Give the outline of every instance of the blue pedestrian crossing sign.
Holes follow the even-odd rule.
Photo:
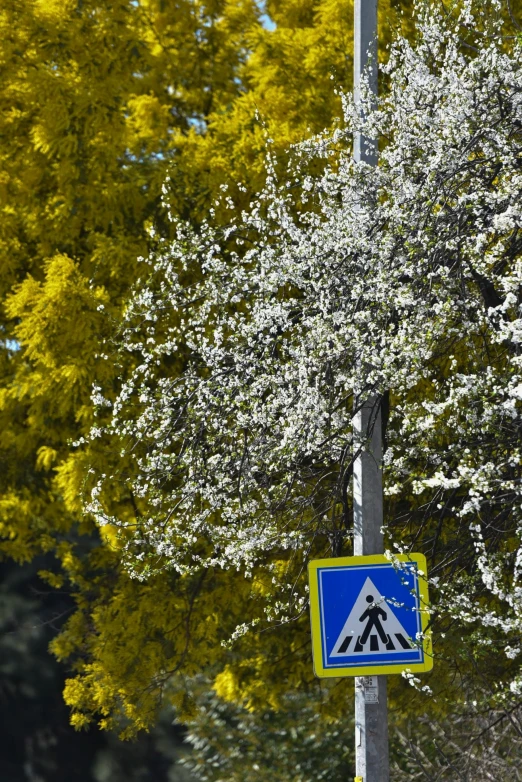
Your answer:
[[[310,602],[314,667],[316,675],[320,677],[356,676],[400,673],[405,670],[415,672],[431,670],[433,663],[431,634],[428,629],[429,607],[426,560],[422,554],[393,555],[392,560],[380,555],[316,560],[309,563]]]

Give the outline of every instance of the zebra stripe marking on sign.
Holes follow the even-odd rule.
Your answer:
[[[340,657],[350,654],[360,653],[369,654],[396,653],[401,654],[406,650],[410,651],[416,648],[409,638],[408,634],[396,616],[389,602],[380,593],[368,576],[351,610],[332,650],[331,657]]]

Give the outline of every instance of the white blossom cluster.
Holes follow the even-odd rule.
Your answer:
[[[385,72],[387,92],[364,120],[345,97],[343,125],[294,149],[294,168],[282,179],[269,157],[266,188],[240,217],[225,193],[232,220],[226,229],[214,227],[211,220],[196,229],[178,222],[176,241],[161,244],[151,259],[151,280],[137,289],[127,310],[119,351],[133,359],[107,417],[107,391],[96,388],[101,412],[94,434],[117,452],[113,476],[97,476],[88,509],[100,522],[125,526],[125,562],[138,577],[165,563],[181,572],[212,565],[249,572],[286,552],[304,563],[312,553],[328,554],[339,540],[349,553],[353,410],[368,397],[389,394],[390,407],[385,458],[385,491],[396,516],[387,524],[392,549],[424,548],[441,580],[440,603],[461,620],[495,628],[510,641],[510,655],[522,630],[522,416],[522,50],[518,42],[504,43],[473,16],[473,4],[467,2],[457,25],[432,10],[419,17],[416,45],[399,38],[393,45]],[[377,168],[353,162],[350,141],[357,130],[382,141]],[[132,496],[137,511],[131,520],[109,501],[110,489],[118,480]],[[292,596],[290,587],[272,613],[280,618]],[[461,43],[465,27],[478,30],[472,47]]]

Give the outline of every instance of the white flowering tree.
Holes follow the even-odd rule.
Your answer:
[[[119,337],[105,352],[125,368],[119,389],[95,389],[100,416],[89,447],[113,450],[113,473],[100,475],[92,468],[93,488],[87,508],[99,522],[121,529],[123,563],[138,578],[168,567],[183,575],[207,570],[267,574],[272,585],[261,622],[283,622],[302,613],[307,599],[302,572],[310,556],[351,553],[351,469],[357,447],[352,436],[352,412],[370,396],[380,399],[386,419],[384,483],[387,500],[386,538],[389,551],[423,550],[430,560],[440,656],[457,657],[463,636],[477,661],[485,656],[492,677],[502,683],[495,698],[517,698],[522,692],[518,661],[522,648],[522,312],[522,49],[518,40],[502,41],[494,22],[467,3],[455,24],[435,10],[419,14],[417,44],[398,38],[384,70],[388,91],[362,122],[348,97],[340,127],[294,150],[294,167],[279,179],[269,158],[266,189],[240,217],[229,199],[231,225],[219,230],[210,221],[197,228],[178,223],[176,242],[158,242],[148,280],[133,293]],[[376,169],[352,160],[351,139],[355,129],[382,141]]]

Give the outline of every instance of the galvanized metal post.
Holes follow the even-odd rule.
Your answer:
[[[354,97],[356,104],[360,103],[361,79],[365,70],[368,69],[370,91],[377,97],[378,77],[377,70],[378,66],[377,59],[377,0],[354,0]],[[377,164],[377,144],[375,139],[368,139],[357,133],[354,139],[354,157],[357,161],[361,160],[373,165]]]
[[[354,417],[354,439],[356,448],[364,443],[363,449],[354,464],[354,555],[383,554],[382,445],[381,414],[377,398],[370,398]],[[383,675],[374,677],[357,677],[355,681],[355,715],[356,779],[360,782],[389,782],[388,722],[387,707],[387,679]],[[354,96],[357,103],[360,97],[361,76],[367,67],[371,68],[369,84],[372,93],[377,96],[377,0],[354,0]],[[354,139],[354,159],[377,165],[377,140],[367,138],[357,133]]]
[[[381,414],[376,398],[370,398],[367,403],[354,417],[355,446],[365,443],[364,449],[354,463],[354,555],[378,554],[383,552],[383,539],[381,528],[383,523],[382,478]],[[355,681],[355,740],[356,774],[361,782],[389,782],[387,691],[387,679],[385,675],[372,677],[357,677]]]

